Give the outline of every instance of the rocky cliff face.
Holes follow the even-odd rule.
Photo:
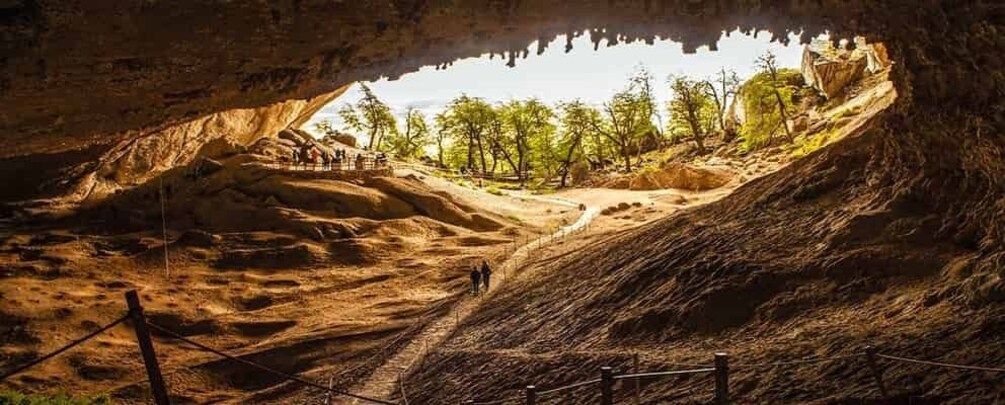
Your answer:
[[[83,165],[78,169],[84,173],[72,180],[80,179],[69,196],[77,201],[102,197],[121,188],[140,184],[171,168],[188,164],[201,152],[213,154],[208,147],[220,144],[222,140],[237,146],[247,146],[264,137],[275,137],[282,129],[299,127],[329,102],[341,95],[347,87],[306,100],[291,100],[263,107],[228,110],[167,127],[136,138],[122,141],[96,161]]]
[[[802,59],[801,68],[806,84],[814,88],[827,98],[832,98],[848,85],[863,78],[866,74],[874,74],[889,66],[889,59],[886,53],[886,48],[881,44],[867,44],[864,39],[858,36],[855,40],[856,46],[854,50],[836,49],[830,41],[815,41],[805,46]]]
[[[34,189],[27,183],[22,191],[27,194],[39,191],[57,198],[58,203],[71,203],[99,199],[123,188],[139,185],[171,168],[188,164],[200,154],[220,154],[224,149],[247,146],[264,137],[274,137],[285,128],[298,128],[326,104],[345,92],[347,85],[332,92],[306,100],[291,100],[257,108],[247,108],[224,111],[143,133],[127,133],[117,135],[124,140],[106,147],[95,156],[89,156],[79,161],[68,159],[64,169],[41,179],[26,173],[27,178],[39,180]],[[22,170],[28,170],[40,164],[36,162],[20,166]]]

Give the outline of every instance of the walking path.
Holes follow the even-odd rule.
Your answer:
[[[360,395],[386,399],[401,397],[399,381],[413,366],[420,364],[430,348],[438,346],[449,336],[465,318],[474,312],[483,300],[471,299],[463,299],[453,311],[433,321],[407,345],[375,370],[365,381],[348,390]],[[559,229],[553,233],[542,236],[517,249],[507,260],[498,267],[497,274],[505,274],[510,270],[514,270],[536,250],[549,243],[583,229],[598,216],[600,209],[596,207],[588,207],[575,222]],[[578,208],[580,204],[571,200],[529,195],[514,195],[514,197],[541,201]],[[364,404],[360,400],[341,398],[336,399],[336,404]],[[497,289],[506,282],[506,277],[501,277],[493,289]]]

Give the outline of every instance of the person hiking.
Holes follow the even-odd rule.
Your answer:
[[[301,147],[301,154],[300,161],[302,164],[304,168],[305,171],[306,169],[310,159],[310,151],[308,146],[306,145],[305,145]]]
[[[481,273],[479,271],[477,267],[473,267],[470,273],[470,276],[472,284],[472,295],[476,296],[479,294],[480,290]]]
[[[481,268],[481,277],[486,293],[490,287],[490,277],[492,272],[487,262],[483,260]]]

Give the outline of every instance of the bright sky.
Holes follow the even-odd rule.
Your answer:
[[[639,42],[608,47],[602,42],[599,50],[595,52],[587,34],[577,38],[570,53],[564,53],[565,36],[558,37],[542,55],[535,55],[536,42],[529,47],[531,54],[527,59],[518,59],[515,69],[507,67],[504,58],[489,59],[488,55],[460,60],[443,71],[428,66],[394,81],[383,79],[369,84],[379,98],[389,105],[400,118],[409,106],[423,111],[430,119],[451,100],[462,93],[483,98],[492,103],[535,97],[549,104],[576,99],[598,105],[626,86],[628,77],[643,64],[656,76],[656,96],[662,102],[668,100],[669,90],[665,80],[669,74],[684,74],[700,78],[710,77],[722,67],[735,70],[743,80],[755,74],[754,60],[768,50],[773,50],[782,67],[798,67],[803,49],[794,35],[790,46],[769,42],[771,35],[763,32],[756,38],[735,32],[719,41],[719,51],[712,52],[703,46],[696,54],[685,55],[680,44],[668,40],[649,45]],[[348,102],[355,102],[361,98],[360,86],[354,85],[347,93],[324,108],[307,123],[304,128],[313,132],[313,123],[328,118],[341,130],[345,130],[336,110]]]

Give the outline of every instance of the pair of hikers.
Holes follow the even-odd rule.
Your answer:
[[[470,273],[470,276],[472,284],[472,295],[479,296],[483,285],[486,292],[490,287],[490,280],[492,272],[487,262],[488,261],[483,261],[480,271],[477,266],[473,267]]]

